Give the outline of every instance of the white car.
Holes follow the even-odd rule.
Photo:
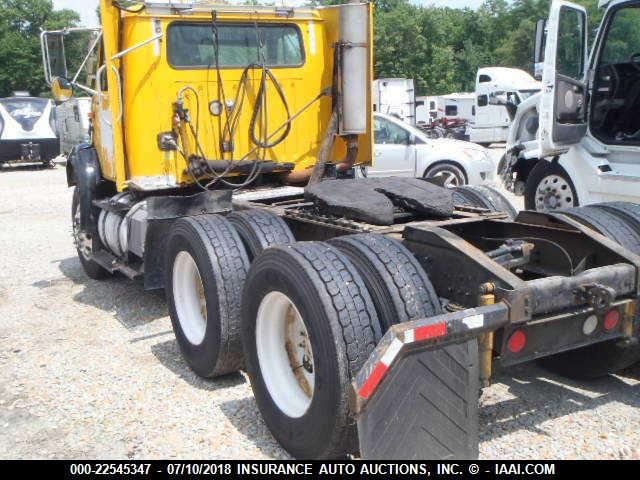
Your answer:
[[[448,139],[431,139],[422,132],[399,119],[392,116],[376,113],[374,119],[375,151],[373,164],[362,173],[368,177],[404,176],[409,177],[441,178],[445,186],[451,187],[468,184],[475,185],[490,183],[495,179],[497,167],[488,150],[473,143]]]

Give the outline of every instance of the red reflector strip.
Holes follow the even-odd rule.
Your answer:
[[[389,367],[380,362],[379,361],[371,374],[361,388],[358,394],[363,398],[368,400],[375,390],[385,375]]]
[[[447,335],[447,327],[446,323],[440,323],[421,327],[414,329],[414,341],[419,341],[429,339],[436,338]]]
[[[401,349],[403,342],[397,338],[391,343],[384,354],[360,389],[358,393],[363,399],[369,399],[376,389],[386,374],[390,366]],[[445,322],[439,323],[405,331],[404,340],[404,344],[441,337],[447,335],[447,326]]]

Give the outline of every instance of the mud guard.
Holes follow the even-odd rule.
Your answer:
[[[100,166],[98,157],[94,147],[89,144],[81,144],[74,147],[68,158],[66,170],[68,186],[78,186],[81,229],[97,234],[97,229],[99,209],[94,207],[93,202],[96,197],[96,191],[102,179]]]
[[[173,223],[176,219],[191,216],[206,214],[225,214],[233,211],[231,190],[201,192],[190,196],[180,196],[148,197],[147,202],[148,216],[147,220],[148,224],[145,242],[144,269],[144,284],[145,290],[156,290],[164,288],[165,282],[164,273],[165,251],[166,238]]]
[[[353,389],[361,457],[365,459],[412,460],[476,459],[478,455],[478,399],[480,390],[478,345],[476,337],[482,333],[496,330],[508,322],[508,307],[500,302],[499,304],[456,312],[392,326],[355,379]]]

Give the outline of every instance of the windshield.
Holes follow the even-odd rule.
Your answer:
[[[0,99],[0,103],[12,118],[21,125],[22,128],[26,131],[31,131],[42,116],[48,104],[48,99],[26,98],[23,99],[11,98],[6,99]]]
[[[630,62],[632,57],[640,52],[640,31],[637,26],[640,25],[640,7],[635,6],[620,9],[616,11],[608,29],[601,60],[600,66]]]
[[[541,89],[533,89],[531,90],[521,90],[520,89],[519,94],[521,98],[521,101],[523,101],[535,94],[541,91],[539,90]]]

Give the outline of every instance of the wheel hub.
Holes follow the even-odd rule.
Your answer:
[[[549,175],[541,180],[536,190],[535,202],[537,210],[552,210],[568,208],[575,206],[574,196],[570,186],[566,180],[562,177],[557,175]]]
[[[203,341],[206,333],[207,319],[207,306],[204,285],[196,263],[190,253],[181,250],[174,258],[172,286],[176,313],[182,331],[187,340],[194,345],[200,345]]]
[[[291,299],[281,292],[273,291],[264,297],[259,307],[256,322],[256,346],[262,377],[272,399],[281,411],[289,417],[296,418],[302,417],[311,405],[315,389],[315,363],[309,333],[301,314]]]

